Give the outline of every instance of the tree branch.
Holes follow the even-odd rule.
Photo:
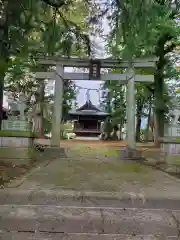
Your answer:
[[[151,86],[146,86],[147,90],[148,89],[153,95],[155,90],[153,89],[155,88],[149,87]]]
[[[76,38],[78,34],[79,36],[83,41],[87,47],[87,53],[89,57],[92,51],[91,48],[91,42],[88,35],[84,33],[82,33],[80,27],[73,22],[68,20],[68,21],[65,19],[62,13],[59,9],[56,9],[60,16],[65,26],[68,30],[76,35]],[[74,29],[72,28],[73,26],[74,28]]]
[[[56,8],[60,8],[68,3],[67,2],[66,0],[43,0],[41,1],[52,7]]]
[[[164,49],[164,55],[165,55],[170,52],[172,52],[177,45],[177,44],[173,42],[174,43],[170,43],[172,44],[168,46]]]

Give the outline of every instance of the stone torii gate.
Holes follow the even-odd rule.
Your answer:
[[[52,133],[51,146],[59,146],[60,142],[60,124],[62,116],[63,85],[63,79],[95,81],[104,81],[108,80],[115,81],[120,81],[124,84],[127,84],[127,131],[128,149],[135,149],[136,145],[135,138],[135,82],[154,82],[154,75],[135,75],[135,69],[148,68],[154,68],[157,58],[135,59],[132,63],[130,68],[128,61],[111,59],[89,59],[69,58],[65,58],[47,57],[45,58],[39,58],[38,63],[43,65],[50,66],[56,66],[56,70],[49,72],[36,72],[36,79],[48,79],[55,80],[54,107],[52,122]],[[127,69],[126,74],[117,74],[107,73],[101,74],[101,69]],[[80,72],[82,73],[66,72],[64,70],[65,67],[85,68],[89,68],[89,73]]]

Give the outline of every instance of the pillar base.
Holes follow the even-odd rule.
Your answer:
[[[142,161],[143,159],[141,151],[135,150],[137,149],[133,149],[126,147],[122,148],[120,150],[120,159],[123,160],[131,160],[138,161]]]
[[[58,139],[52,139],[51,137],[50,145],[51,147],[55,147],[56,148],[60,147],[60,139],[56,140]]]
[[[42,159],[45,160],[43,159],[51,160],[65,158],[66,156],[65,149],[60,147],[56,147],[46,146],[44,149],[44,150],[41,155]]]
[[[47,157],[48,155],[49,159],[54,159],[64,157],[66,156],[65,149],[61,147],[59,147],[53,146],[55,147],[50,146],[48,147],[46,147],[44,153],[46,156]]]

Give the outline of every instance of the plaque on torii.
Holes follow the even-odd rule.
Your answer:
[[[89,80],[99,80],[101,79],[101,75],[100,71],[101,67],[101,62],[97,60],[90,60],[89,71]]]

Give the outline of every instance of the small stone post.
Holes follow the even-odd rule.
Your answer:
[[[18,109],[20,113],[20,119],[21,121],[25,121],[25,116],[24,112],[26,108],[26,98],[24,94],[22,93],[20,93],[19,96]]]

